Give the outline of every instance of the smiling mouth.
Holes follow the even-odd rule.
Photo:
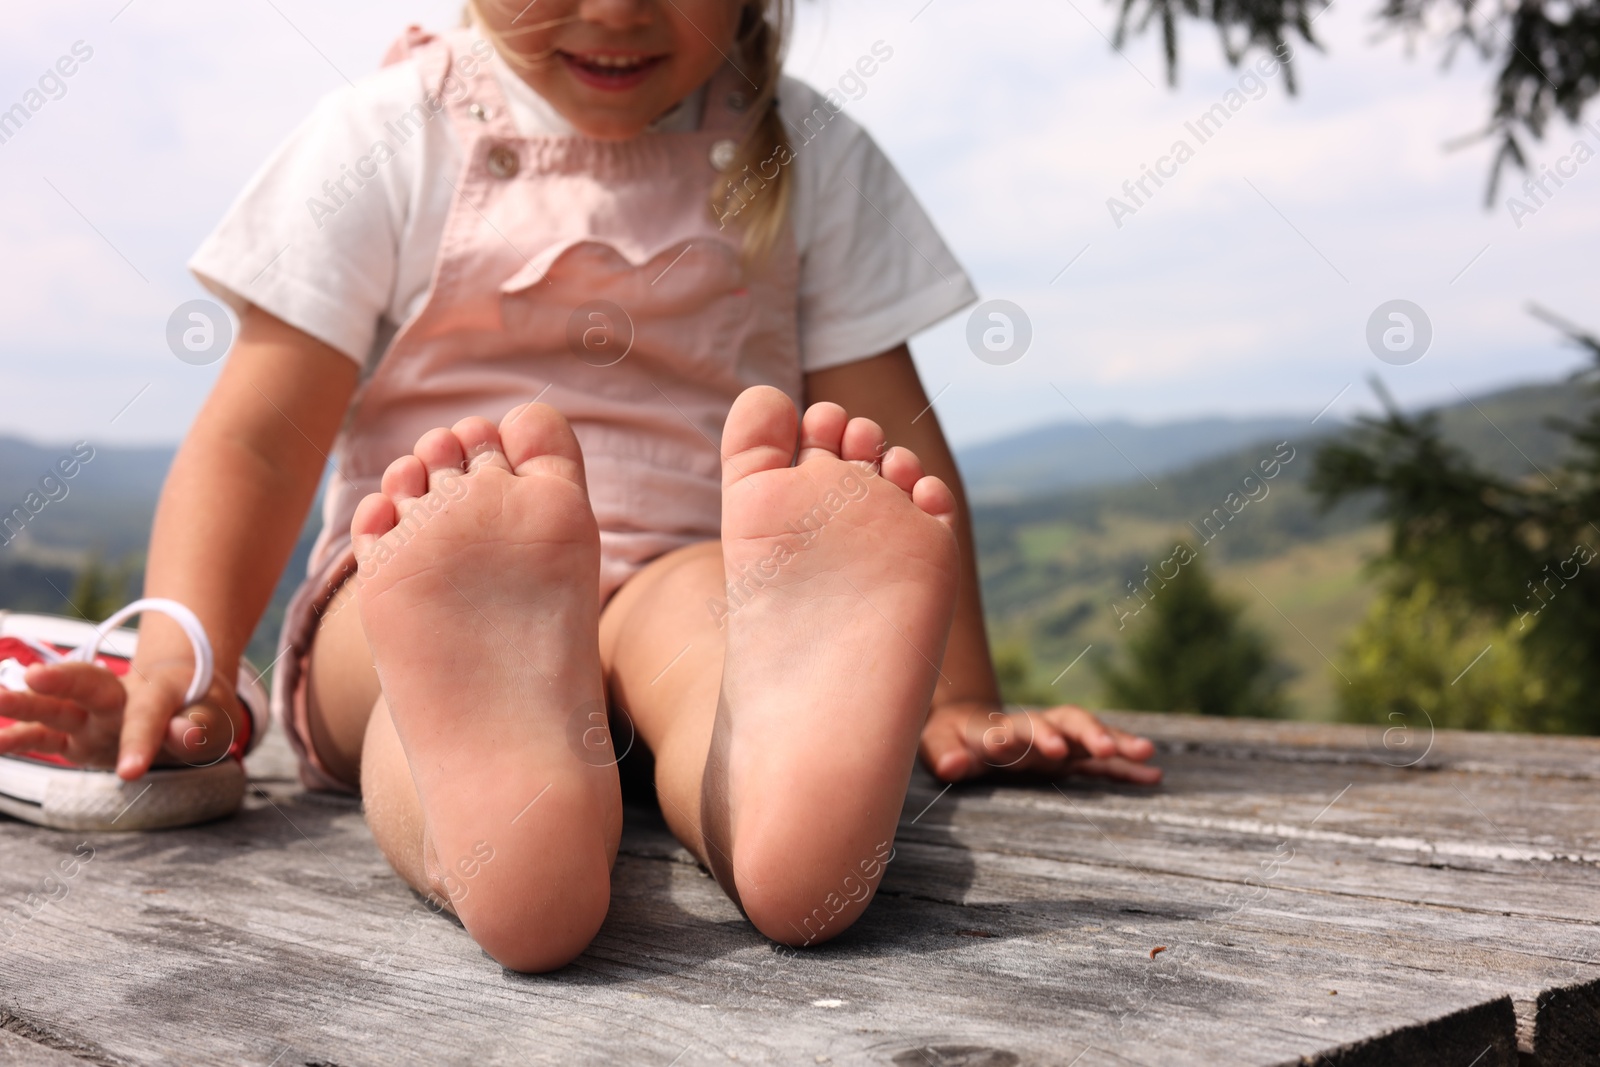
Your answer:
[[[577,54],[561,52],[560,57],[572,73],[583,83],[600,89],[619,90],[631,88],[639,84],[657,67],[666,60],[666,56],[654,55],[605,53]]]

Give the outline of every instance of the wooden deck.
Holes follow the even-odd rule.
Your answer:
[[[455,923],[433,914],[388,871],[353,801],[301,792],[279,742],[251,759],[259,790],[236,819],[193,830],[137,835],[68,835],[0,821],[0,892],[13,920],[0,955],[0,1064],[210,1064],[619,1063],[682,1067],[718,1063],[1001,1065],[1256,1064],[1576,1065],[1600,1063],[1600,834],[1596,819],[1600,740],[1455,734],[1384,738],[1382,730],[1126,715],[1114,719],[1158,739],[1168,782],[1155,792],[1081,782],[941,789],[918,772],[882,891],[862,922],[836,942],[805,951],[778,950],[758,936],[646,807],[630,807],[610,917],[591,949],[560,974],[524,977],[496,967]],[[53,903],[28,905],[50,871],[85,842],[95,850]]]

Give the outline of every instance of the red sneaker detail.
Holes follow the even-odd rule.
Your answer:
[[[5,636],[0,638],[0,661],[14,659],[25,667],[47,661],[31,646],[17,637]],[[103,653],[96,657],[95,663],[120,676],[126,675],[132,666],[129,658]],[[74,768],[78,766],[60,755],[40,753],[15,753],[20,757],[40,762]],[[74,650],[71,646],[61,646],[46,642],[38,642],[64,655]],[[16,720],[0,715],[0,729],[15,724]]]

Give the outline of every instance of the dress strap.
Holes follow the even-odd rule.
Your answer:
[[[387,49],[380,65],[384,67],[390,66],[408,59],[420,48],[435,39],[435,35],[416,24],[411,24],[403,32]]]
[[[417,64],[424,91],[420,106],[427,120],[447,111],[465,145],[486,132],[502,139],[516,138],[517,132],[492,67],[493,46],[472,28],[462,27],[436,35],[413,24],[389,47],[384,58],[384,66],[412,59]]]

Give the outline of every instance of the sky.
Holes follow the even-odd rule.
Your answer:
[[[912,340],[914,354],[948,436],[959,446],[1051,422],[1291,414],[1342,419],[1373,407],[1372,374],[1408,405],[1454,400],[1515,382],[1553,379],[1583,365],[1584,356],[1524,310],[1531,300],[1600,331],[1594,250],[1600,242],[1600,159],[1586,161],[1531,213],[1514,218],[1504,201],[1522,182],[1516,175],[1490,211],[1482,205],[1492,146],[1446,147],[1485,124],[1493,70],[1464,53],[1446,70],[1436,41],[1381,36],[1372,0],[1336,0],[1314,23],[1323,51],[1297,46],[1298,96],[1287,94],[1282,73],[1257,78],[1224,63],[1214,30],[1190,23],[1181,36],[1179,84],[1169,89],[1155,36],[1111,48],[1115,6],[1095,0],[801,0],[788,69],[821,89],[834,85],[879,41],[894,53],[846,106],[895,162],[984,296],[1019,307],[1032,332],[1026,352],[973,349],[965,312]],[[183,264],[262,161],[325,92],[374,70],[388,42],[410,21],[440,27],[458,19],[460,3],[429,0],[245,0],[225,5],[186,0],[89,0],[13,10],[0,50],[0,111],[19,101],[61,57],[92,53],[0,151],[0,419],[0,434],[112,444],[176,442],[197,411],[219,368],[179,362],[165,341],[172,310],[203,293]],[[1412,348],[1381,361],[1368,343],[1369,319],[1395,299],[1412,304]],[[1553,166],[1581,139],[1600,151],[1600,111],[1590,133],[1555,120],[1532,157]],[[1203,143],[1186,124],[1231,101],[1237,108]],[[1170,175],[1133,198],[1123,187],[1157,164]],[[1378,331],[1403,344],[1405,324],[1381,311]]]

